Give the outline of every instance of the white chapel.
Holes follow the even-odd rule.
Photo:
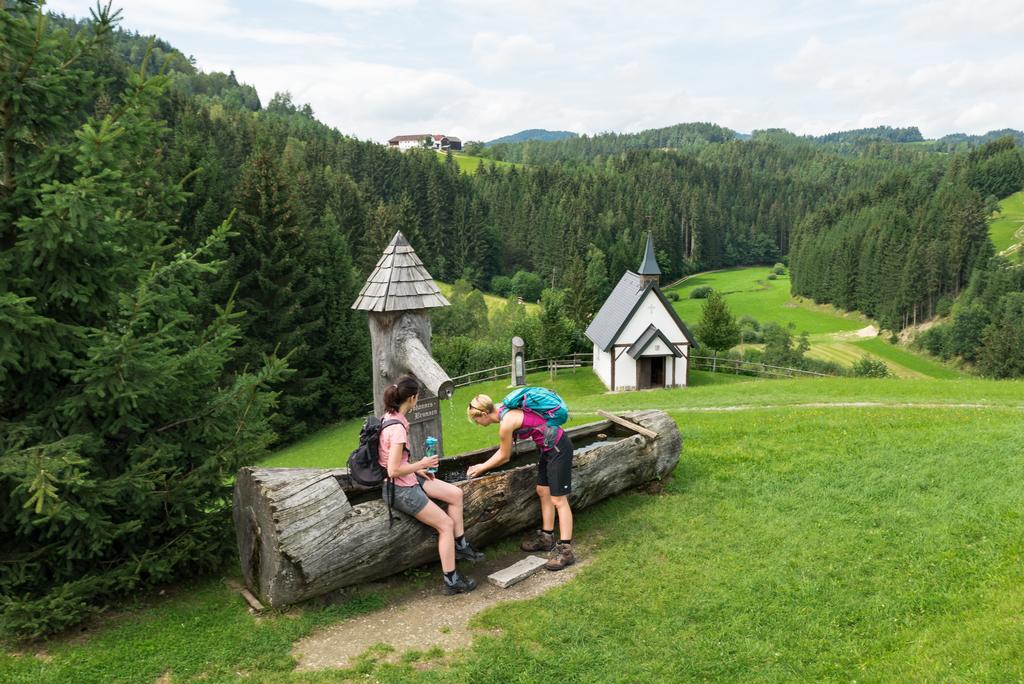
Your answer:
[[[660,271],[655,255],[652,237],[648,234],[644,258],[638,272],[626,271],[596,315],[585,333],[593,343],[594,371],[611,391],[687,386],[690,350],[697,347],[696,341],[659,288]]]

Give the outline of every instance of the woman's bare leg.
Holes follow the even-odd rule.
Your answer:
[[[453,572],[456,567],[455,559],[454,524],[452,520],[436,503],[430,501],[414,518],[438,531],[438,552],[443,572]]]
[[[461,537],[464,533],[463,498],[463,490],[455,485],[436,479],[423,481],[422,485],[425,492],[430,498],[441,501],[447,504],[447,514],[452,520],[454,524],[454,537]]]
[[[550,494],[550,490],[549,486],[538,485],[535,490],[539,496],[542,520],[542,530],[554,530],[554,525],[555,507],[553,503],[553,498]],[[557,497],[563,499],[566,497]]]

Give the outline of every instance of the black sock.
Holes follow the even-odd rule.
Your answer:
[[[545,534],[549,535],[553,535],[554,530],[553,528],[550,530],[546,530],[542,528],[542,532]]]
[[[568,545],[572,543],[572,539],[571,538],[567,540],[563,539],[560,539],[559,543]]]
[[[457,547],[461,547],[465,545],[466,541],[465,540],[465,536],[464,534],[455,538],[455,543]]]
[[[446,581],[450,583],[454,582],[458,570],[454,570],[449,572],[443,572],[444,577]]]

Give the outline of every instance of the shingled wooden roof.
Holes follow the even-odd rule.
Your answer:
[[[424,309],[446,306],[450,304],[437,288],[428,272],[403,234],[399,230],[388,245],[353,305],[353,309],[377,312],[385,312]]]

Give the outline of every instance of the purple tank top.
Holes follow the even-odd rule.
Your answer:
[[[544,435],[547,424],[546,420],[534,411],[518,409],[522,410],[523,418],[522,427],[515,431],[515,437],[519,439],[531,438],[537,446],[539,451],[545,451],[544,440]],[[557,431],[555,443],[561,440],[564,431],[559,427]],[[503,406],[499,405],[499,412]]]

